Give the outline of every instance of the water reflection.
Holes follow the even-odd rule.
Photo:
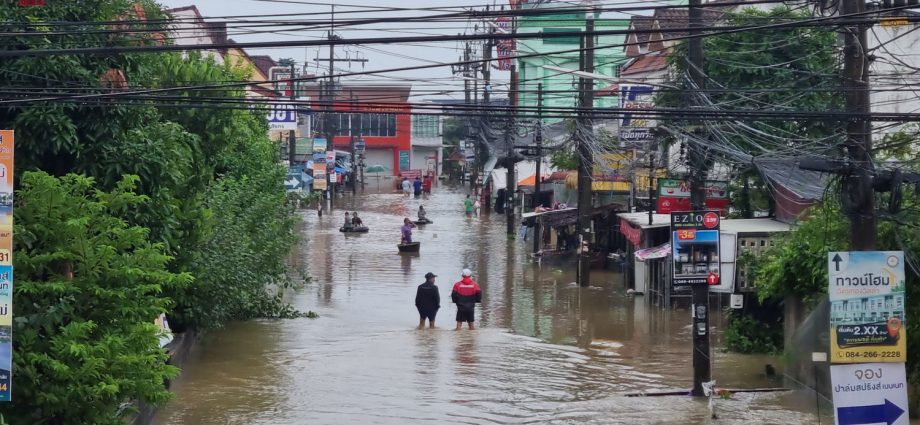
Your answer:
[[[158,424],[244,423],[248,424],[485,423],[706,423],[709,416],[707,404],[687,397],[626,398],[627,392],[687,389],[691,383],[689,312],[648,308],[641,297],[627,296],[622,290],[622,276],[610,271],[595,270],[590,288],[578,288],[571,268],[536,263],[526,254],[532,244],[506,238],[504,216],[485,213],[481,217],[465,218],[461,205],[465,190],[447,188],[427,200],[406,199],[396,194],[383,193],[336,201],[359,213],[371,230],[368,234],[348,237],[338,232],[338,214],[327,212],[321,219],[313,212],[304,214],[304,243],[291,262],[308,270],[315,280],[292,299],[299,309],[317,311],[321,318],[257,322],[232,326],[209,337],[174,386],[178,398],[156,419]],[[738,395],[736,401],[719,402],[724,411],[720,423],[811,423],[809,408],[784,394]],[[715,353],[714,374],[720,385],[732,387],[761,387],[782,385],[762,373],[763,365],[776,359]],[[477,310],[478,331],[453,331],[456,309],[449,301],[450,290],[463,268],[471,268],[483,291],[483,303]],[[415,289],[427,271],[437,273],[442,302],[437,329],[414,330],[419,318],[413,304]],[[400,222],[422,203],[435,223],[416,230],[413,237],[422,242],[420,255],[396,254]],[[237,376],[251,385],[227,388],[226,375]]]

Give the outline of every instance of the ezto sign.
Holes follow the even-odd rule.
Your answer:
[[[674,286],[684,286],[697,284],[710,285],[718,285],[720,281],[720,236],[719,232],[720,216],[717,211],[688,211],[671,213],[672,248],[673,272],[672,282]]]
[[[906,358],[905,311],[906,306],[905,285],[904,254],[900,251],[860,251],[856,252],[829,252],[828,256],[831,339],[831,363],[886,362],[904,362]]]

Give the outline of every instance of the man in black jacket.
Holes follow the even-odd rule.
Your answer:
[[[434,328],[435,317],[440,306],[440,296],[438,287],[434,283],[437,276],[429,271],[425,276],[426,282],[418,286],[415,304],[418,310],[420,316],[419,329],[424,328],[426,318],[429,324],[429,328]]]

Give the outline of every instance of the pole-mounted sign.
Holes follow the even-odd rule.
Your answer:
[[[718,211],[687,211],[671,213],[672,253],[673,266],[672,273],[672,281],[674,286],[686,286],[696,284],[717,285],[720,281],[720,241],[719,228],[721,219]]]
[[[909,421],[905,364],[906,358],[906,330],[904,324],[906,313],[906,283],[903,251],[853,251],[853,252],[828,252],[828,292],[830,304],[830,361],[834,363],[830,367],[836,423],[840,425],[887,424],[907,425]]]

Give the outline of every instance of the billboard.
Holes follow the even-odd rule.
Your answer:
[[[326,167],[327,167],[325,162],[314,162],[313,169],[313,190],[327,190],[327,180]]]
[[[620,124],[619,137],[622,146],[633,148],[644,148],[655,139],[651,129],[657,125],[655,120],[627,112],[623,114]],[[637,110],[652,109],[654,105],[654,87],[646,85],[627,85],[621,84],[619,99],[621,108],[627,110]]]
[[[831,363],[886,362],[906,362],[906,336],[905,317],[906,307],[904,253],[900,251],[856,251],[852,252],[829,252],[828,257],[831,346]]]
[[[0,130],[0,401],[11,401],[12,345],[12,324],[13,268],[12,264],[13,242],[13,208],[14,134],[13,130]]]
[[[671,239],[673,267],[672,272],[672,282],[674,286],[705,285],[718,285],[720,281],[721,270],[720,255],[720,236],[719,231],[721,218],[718,211],[687,211],[671,213]]]
[[[667,214],[679,211],[687,211],[691,210],[691,195],[689,183],[681,180],[667,179],[658,179],[658,189],[657,212],[661,214]],[[705,208],[727,212],[730,203],[728,187],[728,182],[724,181],[707,181],[704,186],[705,192]]]
[[[267,118],[269,125],[269,130],[297,130],[297,115],[296,110],[293,105],[285,104],[271,104],[268,109]]]

